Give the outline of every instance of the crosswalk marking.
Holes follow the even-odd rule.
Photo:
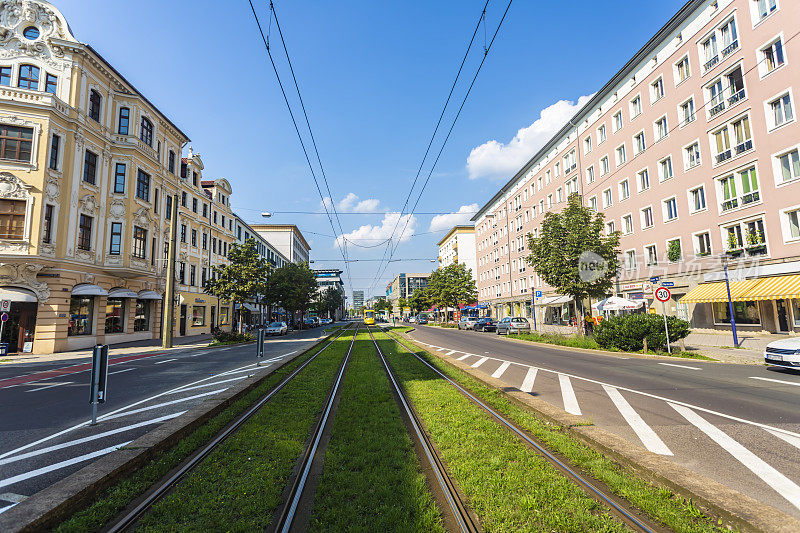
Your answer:
[[[537,373],[537,368],[530,367],[527,372],[520,389],[523,392],[527,393],[531,393],[533,389],[534,381],[536,377]]]
[[[450,350],[450,351],[445,354],[445,355],[450,356],[457,351],[454,350]]]
[[[800,487],[735,440],[688,408],[683,406],[668,402],[670,406],[705,434],[796,507],[800,510]]]
[[[465,359],[470,356],[470,354],[466,354],[458,358],[456,359],[460,361],[461,361]]]
[[[571,414],[578,415],[582,414],[570,380],[568,376],[561,374],[558,375],[564,404],[564,410]]]
[[[441,352],[445,350],[445,348],[439,347],[441,348],[437,348],[437,351]]]
[[[605,385],[602,386],[623,417],[639,438],[644,446],[650,451],[657,454],[672,456],[673,454],[671,451],[652,429],[631,406],[616,388]]]
[[[509,362],[503,362],[500,366],[492,375],[493,378],[500,378],[506,370],[507,370],[511,363]]]
[[[480,366],[488,360],[488,357],[483,357],[478,360],[478,361],[471,365],[473,367],[471,368],[476,368]]]

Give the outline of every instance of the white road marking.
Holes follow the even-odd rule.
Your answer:
[[[126,369],[120,370],[113,372],[109,372],[108,376],[109,375],[112,375],[122,373],[132,371],[136,369],[132,368],[128,368]]]
[[[98,420],[109,420],[131,415],[170,405],[180,403],[223,392],[228,389],[226,388],[216,390],[180,399],[162,403],[133,410],[130,411],[120,412],[113,414],[98,416]]]
[[[470,366],[472,366],[472,368],[476,368],[480,366],[488,360],[488,357],[483,357],[479,360]]]
[[[156,365],[158,365],[177,360],[177,358],[171,358],[173,359],[169,359],[160,361],[153,363]]]
[[[54,387],[75,383],[73,382],[60,382],[58,383],[54,383],[49,385],[36,388],[25,391],[23,392],[34,392],[52,388]]]
[[[104,437],[145,426],[155,424],[178,417],[187,411],[180,412],[141,422],[113,430],[82,438],[18,455],[8,458],[0,459],[0,466],[21,460],[26,459],[61,449],[81,444]]]
[[[766,431],[783,440],[796,448],[800,449],[800,438],[792,435],[787,435],[773,430],[767,429]]]
[[[565,411],[571,414],[578,415],[582,414],[570,380],[568,376],[563,374],[558,374]]]
[[[463,360],[464,360],[470,356],[472,354],[466,354],[462,356],[456,359],[460,361]]]
[[[701,368],[682,365],[673,364],[669,363],[660,362],[656,364],[667,366],[668,366],[685,369],[699,370],[703,370]]]
[[[19,504],[16,502],[2,508],[0,508],[0,514],[1,514],[10,509],[14,507]]]
[[[750,379],[754,379],[789,385],[800,386],[800,382],[794,382],[774,379],[754,376],[750,376]]]
[[[107,448],[76,457],[50,465],[8,478],[0,480],[0,487],[5,487],[24,480],[41,475],[85,461],[113,452],[133,441],[128,441]]]
[[[671,451],[652,429],[630,405],[616,388],[603,385],[604,389],[623,417],[636,434],[644,446],[650,451],[657,454],[672,456],[673,454]]]
[[[800,510],[800,487],[788,478],[722,431],[686,407],[669,402],[670,406],[735,458],[796,507]]]
[[[440,352],[441,352],[445,350],[445,348],[441,348],[441,347],[436,350]]]
[[[236,381],[241,379],[245,379],[249,376],[238,376],[233,378],[225,380],[214,382],[207,383],[190,387],[186,387],[179,390],[174,393],[179,393],[202,388],[219,385],[225,383]]]
[[[534,390],[533,389],[534,382],[537,374],[537,368],[529,367],[526,375],[520,388],[521,392],[530,393]]]
[[[500,366],[492,375],[493,378],[500,378],[510,365],[510,362],[505,362],[500,365]]]
[[[28,498],[28,496],[12,493],[4,493],[0,495],[0,499],[17,503],[20,503]]]
[[[450,350],[449,352],[444,355],[450,356],[457,351],[455,350]]]

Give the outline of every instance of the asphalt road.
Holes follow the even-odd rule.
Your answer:
[[[506,340],[493,334],[422,326],[411,332],[411,337],[441,355],[461,361],[516,388],[572,413],[584,416],[595,424],[653,452],[794,516],[800,518],[800,372],[769,369],[761,366],[728,364],[682,359],[623,357],[545,347]]]
[[[111,348],[106,402],[98,408],[98,426],[88,426],[91,415],[88,385],[90,372],[85,360],[19,365],[3,365],[0,372],[0,513],[33,494],[85,466],[92,460],[116,449],[232,386],[247,376],[272,370],[289,358],[311,346],[325,335],[320,327],[279,337],[267,338],[262,366],[255,368],[255,344],[226,347],[178,349],[162,354],[149,353],[115,358]]]

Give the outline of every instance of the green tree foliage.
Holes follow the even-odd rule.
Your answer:
[[[275,270],[269,277],[265,293],[267,301],[284,308],[290,316],[289,320],[293,320],[295,311],[305,312],[313,304],[317,291],[317,284],[315,274],[309,267],[307,263],[288,263],[282,267]]]
[[[680,260],[682,256],[681,244],[680,240],[676,239],[668,243],[667,257],[670,262],[676,262]]]
[[[228,253],[229,264],[221,267],[213,266],[211,279],[207,280],[204,289],[207,293],[235,304],[258,298],[259,294],[265,293],[271,270],[271,266],[260,256],[254,239],[248,239],[244,244],[233,243],[229,248]],[[242,305],[239,310],[238,324],[241,326]]]
[[[477,301],[477,290],[475,281],[472,276],[471,269],[467,269],[465,263],[454,263],[444,267],[438,268],[431,274],[426,291],[431,301],[439,307],[457,309],[460,304],[468,304]]]
[[[391,311],[392,307],[391,303],[384,299],[379,299],[381,300],[377,300],[374,306],[374,310],[379,312],[386,311]]]
[[[418,313],[422,311],[427,311],[433,304],[431,299],[429,290],[426,288],[421,288],[414,291],[408,301],[409,305],[414,313]]]
[[[618,266],[618,249],[620,237],[618,231],[606,237],[603,215],[583,206],[578,195],[574,194],[569,197],[567,207],[558,213],[547,212],[541,227],[539,238],[528,235],[528,245],[531,252],[527,260],[545,282],[562,294],[573,296],[577,302],[581,302],[587,297],[601,298],[606,296],[611,289]],[[585,252],[592,252],[605,260],[605,270],[597,279],[581,280],[581,255]]]
[[[658,314],[633,314],[623,316],[617,316],[601,321],[599,325],[594,327],[594,337],[599,346],[606,348],[614,348],[624,351],[634,352],[643,350],[643,339],[647,339],[648,350],[666,350],[666,337],[663,316]],[[667,317],[670,341],[675,342],[688,336],[690,332],[690,322],[673,317]]]
[[[332,287],[328,287],[323,291],[317,293],[314,303],[314,307],[318,314],[328,314],[331,318],[335,317],[336,310],[342,306],[343,302],[343,297],[339,291]]]

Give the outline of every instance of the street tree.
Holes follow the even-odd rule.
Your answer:
[[[236,303],[241,304],[248,300],[255,299],[266,292],[267,284],[271,271],[271,266],[258,252],[256,243],[254,239],[249,239],[242,244],[232,243],[228,250],[228,264],[220,267],[213,265],[211,278],[207,280],[204,286],[205,292],[226,301],[230,301],[236,310]],[[242,326],[242,305],[239,305],[237,316],[237,324],[240,331]]]
[[[528,234],[528,246],[531,252],[527,258],[528,262],[545,282],[562,294],[572,296],[581,308],[586,297],[604,298],[611,289],[618,266],[618,249],[620,238],[619,231],[605,236],[604,216],[582,205],[580,195],[572,194],[568,199],[568,205],[559,213],[547,212],[542,223],[538,238]]]
[[[314,307],[318,314],[326,314],[330,317],[335,317],[336,310],[342,306],[343,302],[343,298],[340,292],[336,289],[332,287],[328,287],[323,291],[318,292],[314,303]]]
[[[433,302],[438,306],[445,309],[449,308],[458,309],[460,304],[468,304],[477,301],[477,291],[476,284],[471,271],[464,263],[454,263],[444,267],[438,268],[431,274],[426,291]]]
[[[273,272],[269,277],[265,290],[266,300],[270,303],[284,308],[288,314],[289,322],[293,319],[296,311],[300,311],[304,314],[314,302],[318,286],[314,272],[310,269],[307,263],[288,263]]]
[[[418,313],[429,309],[433,305],[427,288],[419,288],[414,291],[408,301],[409,305],[414,313]]]

